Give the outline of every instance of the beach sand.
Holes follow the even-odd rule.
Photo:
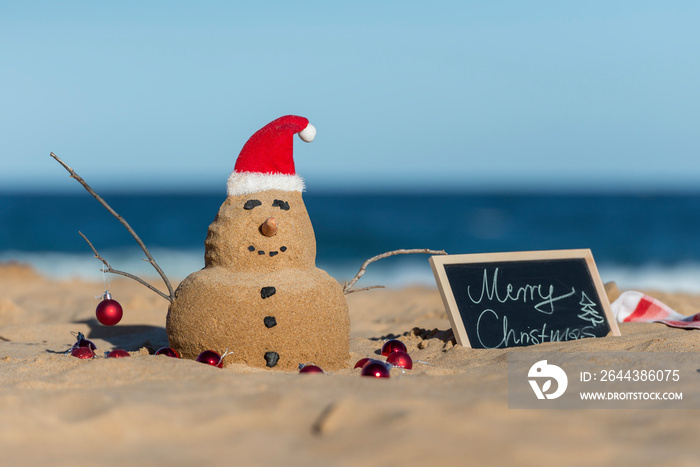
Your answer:
[[[132,280],[112,278],[110,290],[126,311],[122,322],[114,327],[100,326],[93,313],[105,286],[100,282],[47,280],[26,266],[7,264],[0,266],[0,461],[1,465],[176,466],[209,465],[525,465],[697,465],[698,410],[514,410],[508,408],[507,361],[508,352],[629,350],[650,352],[673,351],[700,351],[700,332],[674,329],[661,324],[633,323],[620,325],[622,336],[501,350],[468,349],[454,344],[448,319],[436,288],[379,289],[348,295],[351,321],[351,361],[376,355],[385,337],[401,336],[415,362],[414,369],[403,373],[394,368],[390,379],[363,378],[352,367],[324,375],[310,375],[232,365],[222,370],[192,361],[150,355],[148,351],[168,344],[165,332],[166,301]],[[119,348],[132,352],[132,358],[81,360],[63,354],[76,341],[71,332],[82,332],[103,351]],[[700,312],[700,296],[647,291],[686,315]]]

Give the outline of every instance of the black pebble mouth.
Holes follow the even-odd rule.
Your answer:
[[[287,247],[283,246],[281,247],[280,247],[279,251],[273,251],[265,252],[267,251],[262,250],[258,250],[257,252],[260,256],[264,255],[268,253],[270,257],[274,257],[275,256],[281,252],[283,252],[287,251]],[[251,252],[255,252],[256,248],[252,245],[247,248]]]

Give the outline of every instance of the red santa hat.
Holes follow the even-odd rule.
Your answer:
[[[229,177],[227,185],[228,196],[244,195],[266,190],[303,191],[305,187],[303,179],[296,174],[293,157],[293,135],[298,133],[301,139],[306,142],[312,142],[316,134],[316,129],[305,117],[289,115],[274,120],[253,134],[243,147],[239,155],[233,171]]]

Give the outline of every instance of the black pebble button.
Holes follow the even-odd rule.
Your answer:
[[[266,366],[271,367],[269,368],[275,367],[279,360],[279,354],[275,352],[266,352],[264,356],[264,357],[266,361]]]
[[[276,251],[270,251],[269,253],[270,257],[272,257],[278,254],[278,252]]]
[[[248,247],[248,250],[251,252],[255,251],[255,247],[251,245],[251,246]]]
[[[271,287],[263,287],[261,290],[261,298],[265,299],[275,294],[277,292],[276,291],[275,287],[269,286]]]
[[[287,248],[286,246],[282,246],[281,248],[280,246],[280,251],[284,252],[288,249]]]
[[[271,328],[277,325],[277,323],[275,317],[271,316],[268,316],[264,318],[264,323],[267,328]]]

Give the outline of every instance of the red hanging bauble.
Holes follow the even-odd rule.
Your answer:
[[[121,306],[117,301],[112,299],[110,292],[105,292],[103,299],[97,306],[96,311],[96,317],[101,324],[108,326],[116,325],[121,319],[123,315],[123,310]]]
[[[170,347],[162,347],[155,352],[155,355],[165,355],[169,357],[178,358],[180,358],[180,354],[174,349]]]
[[[413,365],[412,359],[409,354],[403,351],[393,351],[387,358],[387,363],[395,367],[407,369],[412,369]]]
[[[390,354],[395,351],[401,351],[406,352],[407,350],[406,346],[400,340],[394,339],[390,339],[385,342],[382,347],[381,354],[385,356],[391,355]]]
[[[362,367],[361,376],[369,376],[379,378],[386,378],[390,377],[390,369],[388,365],[383,362],[375,360],[371,360]]]

